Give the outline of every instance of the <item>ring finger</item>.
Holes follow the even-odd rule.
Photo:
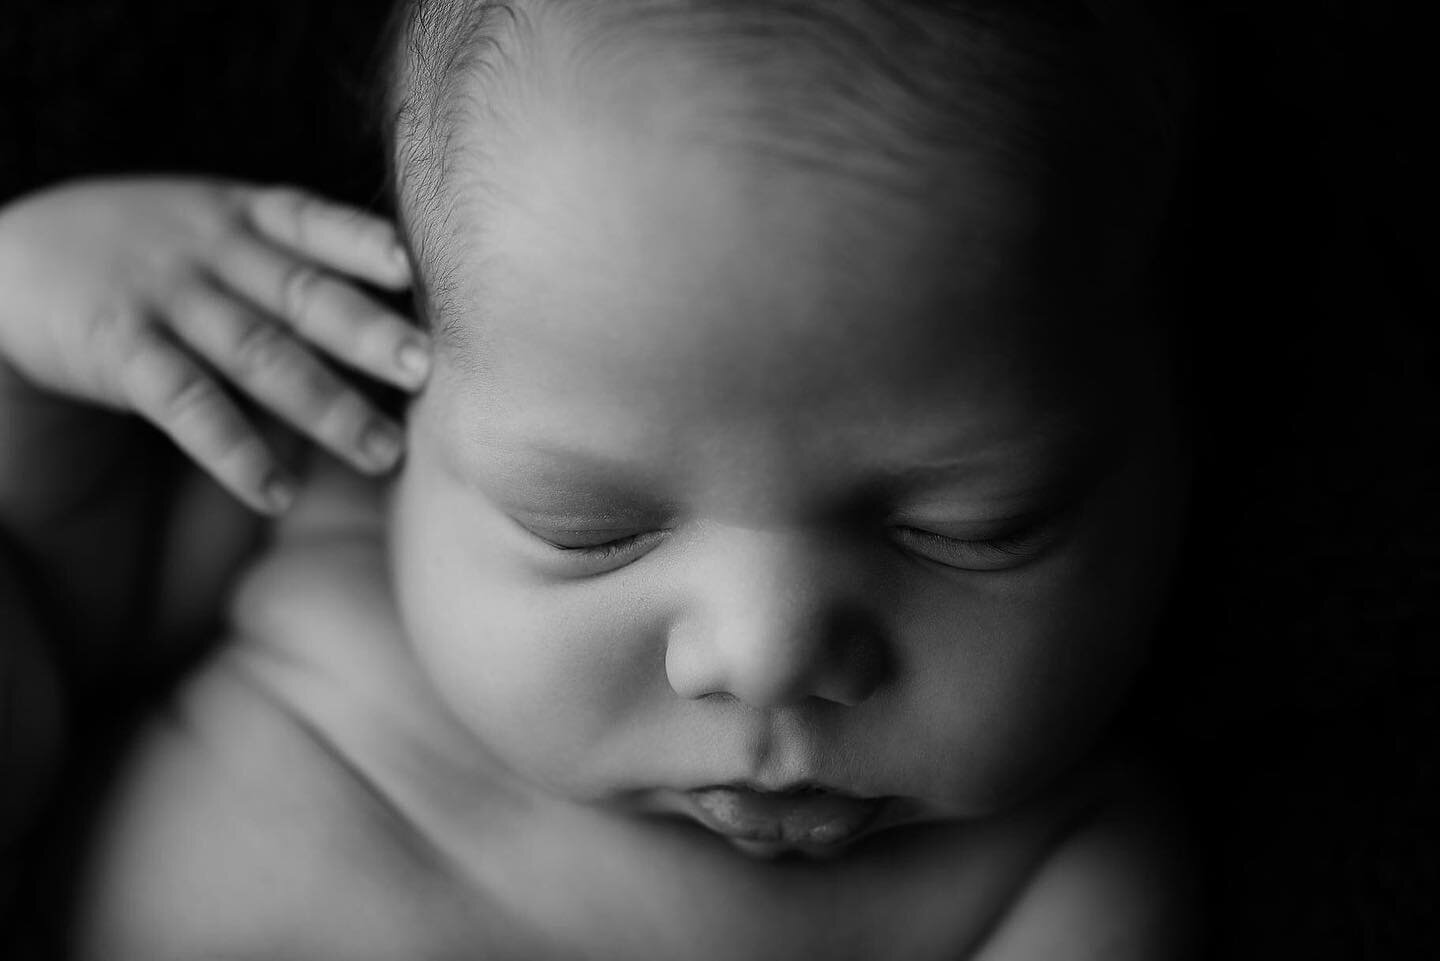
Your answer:
[[[429,344],[425,334],[342,278],[257,238],[240,238],[217,262],[218,279],[235,292],[289,325],[298,335],[340,362],[401,388],[418,389],[429,370]]]
[[[402,443],[400,428],[377,412],[370,403],[282,327],[222,290],[202,286],[187,292],[173,307],[175,333],[242,391],[305,434],[365,472],[380,472],[394,465]]]

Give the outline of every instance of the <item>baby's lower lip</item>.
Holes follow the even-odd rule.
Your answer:
[[[799,848],[837,848],[856,838],[870,825],[885,804],[885,798],[860,798],[824,789],[810,789],[772,793],[736,786],[713,786],[685,792],[694,816],[710,830],[734,841],[763,845],[793,846]]]

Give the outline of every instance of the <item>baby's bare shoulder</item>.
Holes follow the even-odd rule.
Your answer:
[[[461,897],[375,771],[378,756],[394,752],[416,723],[382,680],[404,683],[395,665],[375,662],[394,626],[385,601],[382,552],[359,526],[320,527],[282,532],[275,548],[245,577],[235,599],[235,635],[218,659],[192,680],[141,740],[102,830],[84,915],[81,958],[162,960],[173,957],[397,958],[423,955],[465,913]]]
[[[343,752],[256,684],[227,665],[213,669],[191,686],[178,706],[145,737],[102,831],[87,901],[81,957],[111,960],[210,957],[306,957],[387,958],[411,956],[416,935],[443,927],[445,886],[419,841],[406,835],[406,825],[348,764]]]
[[[977,961],[1019,961],[1023,959],[1048,958],[1078,961],[1176,961],[1193,956],[1198,929],[1193,868],[1177,803],[1136,770],[1119,771],[1112,789],[1056,847],[1009,910]]]

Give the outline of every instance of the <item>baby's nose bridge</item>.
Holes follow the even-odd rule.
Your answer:
[[[698,568],[694,607],[673,632],[666,657],[672,686],[687,698],[724,693],[756,706],[775,707],[812,697],[853,705],[871,695],[885,674],[885,648],[879,619],[866,601],[863,576],[839,544],[803,531],[779,532],[733,531],[715,539],[705,563]]]

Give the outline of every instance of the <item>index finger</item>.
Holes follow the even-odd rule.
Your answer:
[[[326,200],[294,187],[268,187],[253,192],[248,205],[249,221],[258,233],[333,271],[356,277],[381,287],[394,290],[405,289],[411,282],[410,264],[393,225],[387,220],[362,210]]]

